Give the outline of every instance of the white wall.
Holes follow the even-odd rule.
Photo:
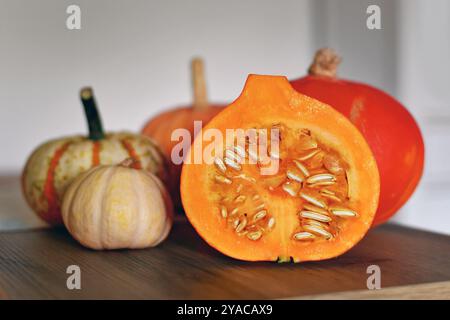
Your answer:
[[[401,0],[398,14],[401,24],[399,24],[399,50],[397,67],[398,81],[397,95],[410,109],[415,115],[420,124],[425,140],[426,153],[425,172],[420,186],[414,196],[397,216],[398,221],[416,227],[450,233],[450,167],[449,163],[450,155],[450,59],[450,2],[446,0],[423,1],[415,0]]]
[[[205,58],[211,100],[228,101],[238,97],[248,73],[270,73],[294,76],[302,74],[310,58],[309,41],[308,2],[295,0],[283,2],[254,0],[210,1],[206,0],[184,1],[123,1],[42,0],[38,1],[0,0],[0,99],[1,151],[8,150],[7,155],[0,157],[0,170],[19,170],[30,152],[37,144],[49,138],[86,131],[78,93],[80,87],[88,84],[94,87],[101,110],[105,127],[111,130],[124,129],[139,130],[147,118],[166,108],[188,102],[191,98],[189,68],[189,59],[198,54]],[[70,31],[66,29],[66,6],[75,3],[80,5],[82,12],[82,31]]]
[[[304,74],[315,49],[325,45],[334,47],[344,58],[340,71],[341,76],[370,83],[398,97],[416,117],[425,135],[427,151],[426,174],[415,196],[396,218],[399,222],[450,233],[450,216],[446,212],[450,207],[450,170],[446,160],[450,155],[447,145],[450,138],[449,86],[450,50],[450,3],[445,0],[372,0],[284,0],[280,1],[246,0],[215,1],[211,0],[170,1],[54,0],[27,1],[21,0],[0,0],[0,144],[0,172],[18,172],[32,148],[46,139],[86,131],[78,95],[79,87],[92,84],[96,92],[105,127],[111,130],[126,129],[139,130],[146,119],[166,108],[190,101],[189,60],[194,55],[205,56],[210,96],[214,101],[229,101],[238,96],[248,73],[284,74],[291,78]],[[65,28],[66,8],[70,4],[79,4],[82,10],[82,31],[70,31]],[[365,25],[366,9],[369,4],[379,4],[382,10],[382,30],[368,30]]]

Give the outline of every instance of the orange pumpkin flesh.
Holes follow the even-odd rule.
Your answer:
[[[386,221],[398,211],[411,196],[419,182],[423,172],[424,160],[424,143],[419,127],[410,113],[396,100],[380,90],[364,84],[345,80],[335,77],[340,58],[330,49],[321,49],[316,54],[314,61],[309,70],[309,75],[305,77],[291,81],[291,85],[299,92],[310,96],[330,105],[348,118],[359,129],[366,139],[372,150],[376,159],[380,173],[381,186],[379,207],[374,222],[374,227]]]
[[[203,125],[207,123],[225,107],[225,105],[217,104],[209,104],[207,98],[206,87],[202,60],[197,58],[192,60],[192,72],[193,94],[194,100],[192,105],[177,108],[161,113],[147,122],[142,130],[142,134],[150,137],[160,146],[167,159],[171,159],[172,148],[180,141],[172,141],[171,136],[174,130],[181,128],[187,129],[194,138],[194,121],[201,121]],[[178,186],[180,182],[181,169],[181,165],[177,165],[171,162],[172,168],[171,167],[172,184],[177,188],[171,191],[175,204],[180,203]]]
[[[378,204],[379,178],[375,160],[361,133],[342,115],[329,106],[296,92],[285,77],[250,75],[240,97],[212,120],[201,132],[206,132],[212,128],[218,129],[225,137],[227,129],[279,129],[279,155],[272,145],[272,132],[268,131],[267,144],[271,157],[280,159],[278,172],[273,175],[261,175],[262,163],[250,163],[251,147],[248,138],[242,146],[235,140],[231,141],[237,148],[222,141],[215,141],[220,151],[230,150],[245,157],[244,162],[230,164],[230,151],[222,158],[216,154],[215,163],[184,163],[181,179],[181,196],[186,215],[199,234],[212,246],[223,253],[237,259],[252,261],[305,261],[326,259],[338,256],[353,247],[364,235],[370,227]],[[185,159],[194,160],[195,152],[208,150],[210,143],[199,134]],[[333,180],[320,180],[318,174],[333,175]],[[342,217],[342,213],[356,213],[356,216]],[[261,132],[257,138],[264,140]]]

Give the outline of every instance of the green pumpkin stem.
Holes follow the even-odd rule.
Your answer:
[[[80,96],[82,103],[84,107],[85,114],[88,125],[89,131],[89,139],[94,140],[99,140],[104,139],[105,135],[102,126],[101,120],[97,108],[92,89],[93,88],[87,87],[81,89]]]

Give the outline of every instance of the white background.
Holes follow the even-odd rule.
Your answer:
[[[242,0],[215,1],[211,0],[171,1],[79,1],[44,0],[36,1],[0,0],[0,165],[0,174],[13,174],[20,171],[26,158],[35,146],[49,138],[85,132],[86,126],[78,96],[79,87],[93,85],[101,109],[104,125],[108,130],[139,130],[147,119],[161,111],[191,101],[189,63],[191,57],[198,55],[205,57],[210,99],[214,101],[230,101],[238,96],[248,73],[281,74],[294,78],[304,74],[316,49],[323,46],[332,46],[345,58],[340,69],[340,76],[369,83],[387,91],[406,105],[419,122],[426,140],[426,168],[423,180],[414,196],[395,218],[397,222],[450,234],[450,168],[448,164],[450,135],[450,2],[445,0],[356,1],[308,0],[282,1]],[[77,31],[66,30],[66,7],[71,4],[80,5],[82,12],[82,29]],[[378,4],[382,11],[382,30],[367,30],[366,25],[366,9],[369,4]]]

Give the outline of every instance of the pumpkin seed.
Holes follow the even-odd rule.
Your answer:
[[[228,178],[221,175],[216,175],[215,178],[216,181],[221,183],[230,184],[232,183],[232,180],[228,179]]]
[[[297,160],[302,161],[304,161],[310,159],[320,152],[320,149],[317,149],[313,150],[298,158],[297,159]]]
[[[249,182],[255,183],[256,181],[256,179],[252,177],[250,177],[246,175],[244,173],[237,175],[232,178],[237,178],[245,180]]]
[[[356,217],[357,215],[358,214],[354,211],[349,209],[343,208],[330,208],[330,211],[333,215],[341,217]]]
[[[246,155],[245,149],[239,145],[234,147],[234,150],[238,156],[239,155],[241,158],[245,159]]]
[[[270,230],[271,227],[272,229],[275,224],[275,219],[276,218],[272,217],[268,220],[267,225],[267,226]]]
[[[332,182],[336,181],[336,177],[335,176],[331,174],[324,173],[322,174],[318,174],[308,177],[309,178],[305,181],[310,184],[315,184],[325,182]]]
[[[297,192],[293,189],[292,185],[288,182],[287,182],[282,185],[282,189],[290,195],[292,196],[296,196],[297,194]]]
[[[301,192],[300,193],[300,197],[312,204],[318,207],[323,208],[324,208],[325,210],[326,206],[325,202],[305,193]]]
[[[263,203],[259,205],[254,209],[257,211],[261,210],[265,208],[265,203]]]
[[[214,163],[219,170],[223,172],[226,172],[226,167],[222,159],[217,157],[214,159]]]
[[[240,163],[242,162],[242,158],[232,150],[230,149],[226,149],[225,152],[225,157],[235,162],[236,163]]]
[[[256,232],[251,232],[247,234],[247,237],[251,240],[255,241],[261,238],[262,234],[262,231],[254,231]]]
[[[294,163],[298,169],[302,172],[305,177],[308,177],[310,175],[309,171],[306,167],[306,166],[301,163],[301,162],[297,160],[293,160]]]
[[[300,182],[303,182],[303,178],[295,172],[291,170],[287,170],[287,173],[286,174],[289,179],[302,183]]]
[[[298,232],[294,234],[293,238],[296,240],[302,240],[313,239],[315,237],[314,234],[313,234],[309,232]]]
[[[316,220],[322,222],[330,222],[332,219],[327,215],[325,215],[311,211],[307,211],[303,210],[299,213],[302,218],[306,218]]]
[[[232,168],[237,171],[240,171],[242,169],[241,165],[226,157],[224,160],[224,163],[228,166]]]
[[[341,199],[334,195],[329,194],[325,193],[321,193],[323,197],[324,197],[336,202],[341,202]]]
[[[327,239],[331,239],[332,238],[332,234],[321,227],[313,225],[305,225],[303,228],[307,231],[314,233],[323,237]]]
[[[241,203],[245,202],[246,198],[246,196],[242,195],[238,195],[234,200],[235,203]]]
[[[242,219],[236,227],[235,231],[238,233],[242,231],[247,225],[247,219],[248,218],[244,217]]]
[[[222,206],[220,210],[221,211],[221,215],[223,218],[227,218],[228,212],[227,213],[227,208],[224,206]]]
[[[308,203],[304,203],[306,204],[303,204],[303,209],[306,209],[307,211],[311,211],[325,215],[329,214],[328,213],[327,210],[324,209]]]
[[[262,219],[267,215],[267,211],[266,210],[262,210],[258,212],[253,216],[253,221],[256,222]]]
[[[326,155],[323,160],[323,163],[326,169],[329,171],[334,174],[339,174],[343,173],[344,170],[340,163],[339,159],[335,156],[331,155]]]

